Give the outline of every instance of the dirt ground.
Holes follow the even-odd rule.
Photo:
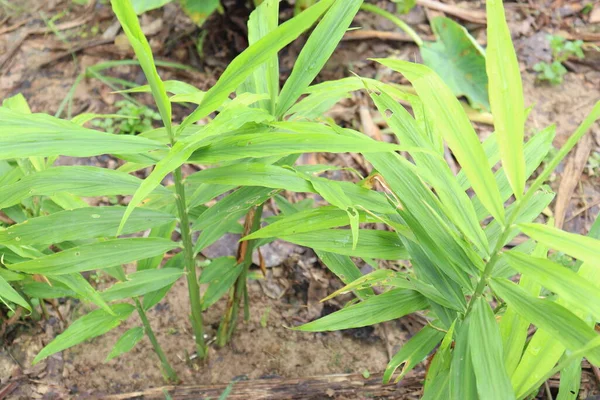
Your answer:
[[[265,251],[274,260],[266,278],[250,282],[250,322],[240,325],[231,344],[221,350],[211,345],[209,361],[203,366],[187,360],[193,352],[186,284],[180,279],[164,300],[149,312],[149,319],[166,354],[184,384],[210,384],[257,378],[314,376],[344,373],[381,373],[391,357],[422,325],[417,317],[408,317],[374,327],[330,333],[302,333],[289,329],[340,308],[348,298],[342,298],[322,304],[318,301],[342,285],[320,264],[312,251],[280,242]],[[83,6],[69,0],[8,0],[14,7],[0,6],[0,99],[22,92],[35,112],[55,113],[77,77],[86,68],[104,61],[131,58],[133,54],[121,35],[109,6],[98,0]],[[64,324],[53,315],[48,321],[12,325],[6,330],[0,351],[0,398],[29,399],[92,398],[107,394],[130,392],[163,385],[156,358],[148,341],[143,340],[130,353],[108,362],[104,361],[114,342],[124,331],[140,323],[134,316],[121,326],[100,338],[55,355],[32,368],[31,360],[43,346],[64,329]],[[527,105],[536,104],[528,120],[529,135],[555,122],[557,126],[556,147],[562,144],[600,97],[600,52],[588,46],[585,60],[569,60],[565,80],[559,87],[538,83],[532,68],[536,62],[549,59],[549,48],[544,36],[549,31],[600,44],[600,23],[592,24],[579,1],[557,0],[507,2],[507,12],[521,64]],[[197,29],[174,4],[143,15],[142,24],[158,59],[186,64],[193,69],[160,68],[163,79],[180,79],[205,90],[215,82],[229,60],[245,48],[245,24],[249,10],[242,1],[225,0],[226,14],[213,16],[207,23],[202,55],[196,49]],[[594,153],[600,151],[600,129],[597,124],[566,163],[562,164],[551,185],[559,193],[549,212],[564,221],[564,230],[586,233],[600,209],[600,159],[597,166],[590,161]],[[409,60],[419,59],[417,46],[404,40],[382,40],[376,32],[400,32],[386,20],[360,12],[353,25],[373,34],[362,41],[343,40],[318,80],[343,78],[351,70],[361,75],[403,84],[401,77],[366,59],[392,56]],[[120,97],[98,79],[85,77],[75,91],[72,116],[82,112],[111,113]],[[359,94],[332,109],[331,115],[338,120],[361,130],[360,108],[366,106],[374,121],[380,121],[373,106]],[[427,20],[440,12],[419,5],[403,18],[425,36],[432,35]],[[587,365],[584,370],[582,398],[595,392],[600,384],[600,373]],[[111,76],[144,84],[144,77],[137,66],[122,66],[111,69]],[[282,79],[287,77],[302,43],[298,41],[281,52]],[[208,340],[212,340],[224,305],[222,301],[205,313]],[[471,22],[462,12],[448,15],[465,24],[480,42],[485,45],[485,25]],[[236,237],[226,237],[204,255],[212,257],[234,252]],[[87,306],[69,300],[60,305],[61,314],[72,320],[87,311]],[[361,162],[345,154],[326,161],[361,168]],[[457,5],[467,10],[482,10],[484,1],[462,1]],[[475,124],[482,137],[492,132],[489,125]],[[173,118],[178,119],[190,111],[176,105]],[[418,387],[398,398],[420,398]],[[282,18],[290,18],[292,8],[282,3]],[[422,378],[425,368],[419,365],[410,375]],[[143,94],[135,98],[149,105],[152,99]],[[593,12],[600,14],[600,3],[594,2]],[[377,1],[381,5],[393,10],[389,1]],[[550,380],[554,391],[558,382]],[[108,284],[101,279],[98,287]]]

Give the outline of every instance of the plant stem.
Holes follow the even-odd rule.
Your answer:
[[[246,281],[249,268],[252,262],[252,255],[256,240],[249,240],[251,241],[241,242],[238,257],[238,261],[242,266],[242,270],[235,283],[230,294],[230,298],[220,326],[217,337],[217,344],[221,347],[225,346],[230,339],[236,325],[240,303],[244,298],[246,310],[248,306],[247,286]],[[261,205],[250,211],[246,216],[244,231],[243,236],[247,236],[259,228],[262,215],[263,206]],[[248,316],[246,311],[245,316],[246,321]]]
[[[171,366],[167,359],[158,342],[150,325],[145,312],[138,298],[135,298],[134,300],[139,315],[144,326],[144,330],[152,345],[161,363],[163,374],[168,381],[175,383],[179,382],[178,376],[175,371]]]
[[[184,248],[184,256],[191,311],[191,323],[195,337],[196,347],[196,351],[199,358],[205,359],[208,353],[204,338],[204,330],[202,312],[202,306],[196,270],[193,244],[185,196],[185,191],[182,178],[181,166],[174,171],[175,189],[176,187],[177,206],[180,222],[181,235]]]

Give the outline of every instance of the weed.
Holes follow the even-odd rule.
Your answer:
[[[534,69],[538,74],[538,80],[543,81],[547,81],[554,85],[562,83],[564,76],[568,72],[563,63],[571,57],[575,56],[580,59],[584,58],[583,48],[582,50],[583,41],[579,40],[573,41],[568,41],[563,37],[556,35],[548,35],[548,39],[550,43],[550,47],[552,52],[552,63],[541,62],[534,65]]]
[[[115,105],[118,109],[115,118],[120,118],[120,122],[117,123],[114,118],[106,118],[92,121],[92,126],[99,128],[108,133],[123,134],[136,134],[151,130],[153,127],[153,122],[161,119],[160,114],[148,107],[143,105],[137,105],[127,100],[116,101]]]

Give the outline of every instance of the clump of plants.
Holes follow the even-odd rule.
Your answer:
[[[546,81],[554,85],[557,85],[563,82],[564,75],[568,72],[563,63],[571,57],[575,56],[582,60],[585,56],[583,52],[583,41],[581,40],[570,41],[559,35],[547,35],[552,54],[552,63],[540,62],[534,65],[534,69],[538,74],[537,79],[541,81]]]
[[[527,181],[551,149],[555,126],[549,126],[525,141],[526,112],[518,63],[500,0],[488,0],[488,45],[485,61],[489,85],[489,99],[496,132],[481,143],[464,110],[449,87],[427,66],[387,58],[375,61],[406,76],[417,95],[372,79],[353,77],[310,86],[348,28],[362,0],[322,0],[280,26],[277,0],[266,0],[253,12],[248,25],[250,47],[233,60],[212,89],[202,92],[176,81],[162,81],[129,0],[113,0],[112,4],[149,83],[136,91],[151,91],[164,126],[135,135],[116,135],[82,127],[92,116],[78,116],[69,121],[30,112],[22,96],[8,99],[0,109],[0,208],[6,217],[0,236],[0,298],[9,307],[35,312],[35,304],[59,297],[78,297],[98,307],[74,322],[39,353],[34,362],[114,329],[136,312],[143,324],[126,332],[107,355],[112,358],[127,352],[146,336],[151,341],[167,379],[178,380],[150,327],[145,312],[163,299],[176,279],[187,279],[196,354],[201,360],[209,355],[203,312],[224,295],[228,300],[215,340],[220,347],[230,340],[240,315],[248,316],[247,279],[254,249],[277,238],[313,248],[323,263],[347,285],[327,298],[352,291],[357,299],[339,311],[296,328],[303,331],[327,331],[361,327],[419,312],[428,324],[399,350],[386,369],[384,380],[400,379],[433,351],[423,398],[480,399],[526,399],[549,377],[560,371],[562,399],[575,399],[579,389],[582,357],[600,366],[600,338],[595,328],[599,315],[600,222],[596,223],[587,238],[534,222],[555,197],[545,180],[600,116],[600,102],[533,181]],[[382,143],[322,116],[325,111],[354,90],[366,90],[400,144]],[[303,152],[355,152],[363,154],[374,170],[357,184],[320,177],[331,165],[295,165]],[[286,83],[280,88],[277,52],[316,23]],[[229,231],[243,234],[236,256],[198,262],[201,251]],[[118,170],[53,164],[58,156],[86,157],[108,153],[123,162]],[[133,195],[127,206],[90,207],[80,197]],[[320,195],[329,205],[314,208],[307,202],[291,203],[278,194],[283,190]],[[101,270],[117,281],[103,292],[92,287],[81,272]],[[172,102],[194,103],[198,107],[178,125],[171,118]],[[378,259],[404,263],[362,275],[352,257],[376,266]],[[549,248],[578,260],[573,270],[548,259]],[[462,168],[455,176],[443,157],[446,144]],[[280,215],[262,219],[262,205],[273,197]],[[209,167],[184,178],[180,167],[187,162]],[[506,247],[521,232],[531,239],[515,248]],[[152,166],[153,172],[143,181],[129,173]],[[172,187],[161,184],[169,173],[175,178]],[[371,229],[373,222],[384,223],[388,230]],[[411,103],[411,115],[398,100]],[[537,331],[528,338],[531,324]],[[135,269],[122,268],[134,262]]]
[[[306,109],[298,101],[328,59],[360,7],[361,0],[323,0],[280,26],[278,0],[264,1],[251,16],[248,26],[250,47],[231,62],[214,87],[205,92],[178,81],[161,81],[148,43],[129,0],[113,0],[112,6],[147,78],[148,85],[130,92],[152,92],[163,126],[134,135],[118,135],[83,127],[88,121],[104,117],[85,113],[68,120],[32,113],[22,95],[6,99],[0,109],[0,174],[2,225],[0,232],[0,298],[9,310],[22,309],[32,314],[58,297],[77,297],[97,307],[77,320],[38,353],[35,362],[114,329],[136,312],[143,324],[126,332],[107,355],[112,359],[130,350],[146,336],[152,344],[166,379],[177,382],[177,375],[151,329],[145,313],[164,298],[176,280],[186,278],[190,302],[190,322],[194,336],[196,356],[201,359],[208,357],[207,340],[202,313],[224,295],[229,299],[216,338],[219,347],[229,342],[242,308],[247,319],[249,305],[246,283],[252,253],[261,241],[240,242],[237,257],[223,257],[200,263],[198,254],[230,230],[250,234],[260,226],[263,203],[283,189],[265,188],[252,179],[241,185],[226,182],[240,170],[261,171],[275,166],[291,166],[303,152],[377,152],[401,149],[397,145],[379,142],[358,134],[350,139],[332,127],[313,121],[299,121],[300,116],[315,111],[314,104]],[[277,52],[315,25],[286,83],[280,88]],[[120,160],[119,170],[82,166],[55,166],[58,156],[85,157],[105,154]],[[82,197],[132,195],[129,206],[90,207]],[[116,283],[101,292],[95,289],[81,273],[99,270],[113,277]],[[178,125],[171,120],[172,102],[194,104],[198,107]],[[185,163],[195,163],[213,167],[183,178],[180,167]],[[130,173],[152,166],[153,172],[143,181]],[[173,175],[173,186],[161,185],[167,174]],[[309,187],[303,180],[297,188],[299,192]],[[223,197],[210,207],[205,206],[218,196]],[[301,172],[312,177],[312,168]],[[166,253],[172,253],[167,262],[163,262]],[[291,114],[297,118],[284,122]]]

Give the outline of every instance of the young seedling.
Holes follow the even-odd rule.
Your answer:
[[[563,82],[564,75],[568,72],[563,63],[571,57],[575,56],[580,59],[584,58],[583,48],[582,50],[583,41],[579,40],[573,41],[567,41],[564,37],[556,35],[547,35],[552,53],[552,63],[540,62],[534,65],[534,69],[538,74],[537,79],[541,81],[547,81],[553,85],[557,85]]]

